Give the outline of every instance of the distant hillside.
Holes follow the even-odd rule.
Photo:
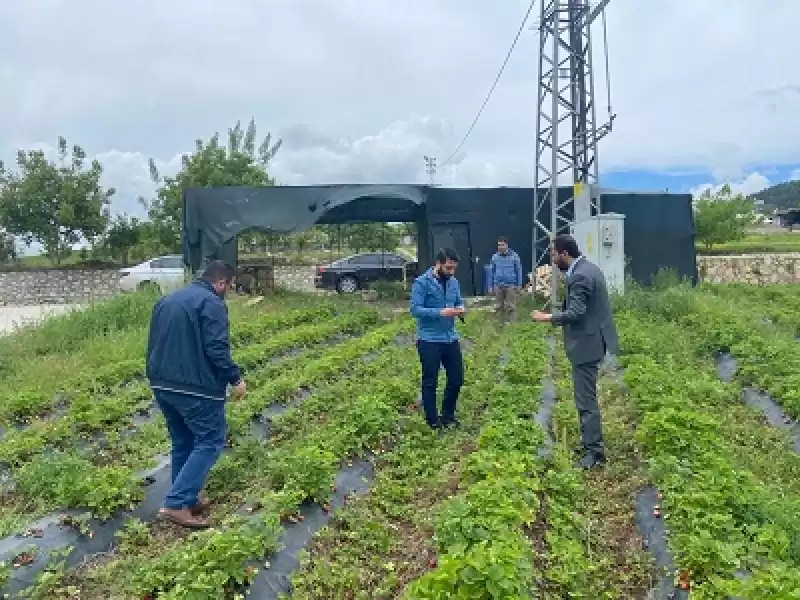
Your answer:
[[[800,181],[790,181],[781,183],[768,188],[752,196],[753,198],[763,201],[765,206],[776,208],[800,208]]]

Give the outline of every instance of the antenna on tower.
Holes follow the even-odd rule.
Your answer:
[[[436,161],[436,157],[431,157],[426,155],[424,158],[426,166],[426,172],[429,177],[429,184],[431,187],[435,186],[435,177],[437,168]]]
[[[615,116],[611,111],[608,67],[605,10],[609,0],[602,0],[592,8],[587,0],[541,0],[540,17],[537,24],[539,35],[539,53],[536,134],[536,163],[532,253],[534,273],[548,253],[549,240],[561,233],[568,232],[571,224],[601,213],[597,149],[598,141],[610,132]],[[608,121],[598,127],[596,118],[594,73],[592,61],[591,24],[602,15],[608,101]],[[559,176],[570,175],[573,186],[573,196],[562,202],[559,198],[558,190]],[[553,272],[551,276],[551,305],[557,302],[557,280]]]

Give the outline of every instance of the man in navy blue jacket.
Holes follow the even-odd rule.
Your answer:
[[[172,444],[172,485],[158,516],[190,528],[202,528],[210,526],[201,513],[208,507],[208,501],[201,492],[210,471],[222,452],[226,439],[225,401],[228,386],[232,387],[232,394],[240,398],[246,390],[239,368],[232,360],[229,342],[229,323],[225,295],[234,282],[235,270],[223,261],[213,261],[206,268],[201,278],[180,290],[162,298],[155,304],[151,319],[147,353],[146,372],[157,403],[165,417]]]
[[[454,276],[459,258],[455,250],[447,248],[437,252],[435,266],[416,279],[413,284],[410,305],[410,312],[417,322],[417,346],[421,367],[421,383],[422,403],[427,424],[433,429],[458,425],[455,415],[460,388],[463,384],[464,372],[461,348],[455,328],[455,318],[465,313],[458,280]],[[437,408],[437,385],[440,366],[445,367],[446,381],[440,418]]]
[[[508,242],[505,237],[499,237],[498,242],[498,250],[491,259],[491,282],[490,286],[496,297],[496,311],[502,316],[506,314],[513,315],[516,307],[516,296],[523,283],[521,261],[516,252],[509,248]]]

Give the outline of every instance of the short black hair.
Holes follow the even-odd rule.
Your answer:
[[[448,260],[455,262],[459,262],[459,256],[455,249],[447,247],[446,248],[442,248],[436,253],[435,258],[436,263],[443,264]]]
[[[576,241],[572,236],[566,234],[562,234],[555,237],[552,242],[554,250],[559,253],[565,252],[572,258],[578,258],[581,254]]]
[[[236,273],[234,268],[226,262],[221,260],[214,260],[207,265],[203,273],[202,278],[207,281],[213,283],[221,281],[230,282],[234,279]]]
[[[508,241],[506,237],[502,236],[500,236],[497,241],[499,242],[497,243],[504,243],[508,244]]]

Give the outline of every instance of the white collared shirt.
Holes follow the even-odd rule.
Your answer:
[[[580,255],[580,256],[573,260],[568,269],[566,272],[565,278],[571,276],[572,272],[573,272],[576,265],[583,257],[583,255]]]

